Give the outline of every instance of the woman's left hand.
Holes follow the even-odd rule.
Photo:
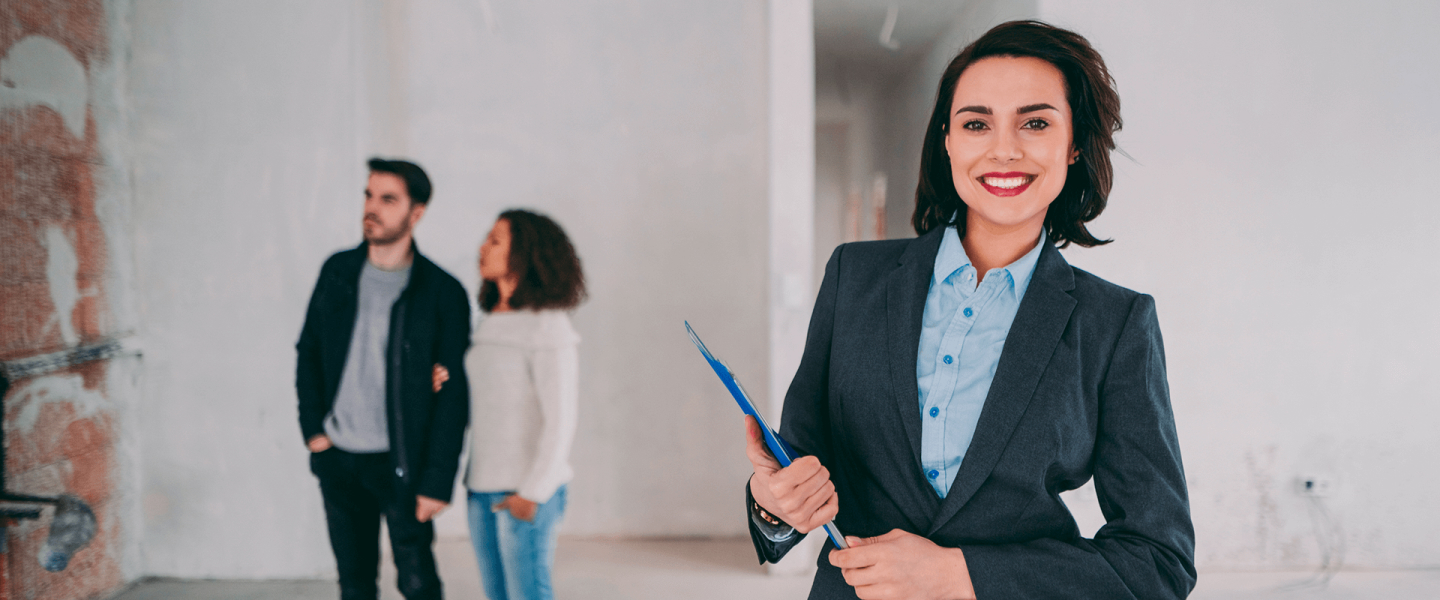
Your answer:
[[[526,499],[515,494],[510,494],[503,499],[500,503],[495,504],[492,508],[493,511],[497,511],[508,510],[514,518],[527,522],[533,521],[538,508],[538,503]]]
[[[923,537],[896,529],[881,536],[870,538],[847,537],[850,549],[831,551],[829,561],[841,569],[846,582],[855,588],[858,596],[863,599],[975,599],[975,594],[966,562],[960,548],[942,548]]]

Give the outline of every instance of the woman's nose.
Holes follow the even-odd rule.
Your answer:
[[[1018,160],[1024,156],[1018,138],[1014,132],[1002,130],[994,137],[995,141],[991,148],[990,158],[1001,165]]]

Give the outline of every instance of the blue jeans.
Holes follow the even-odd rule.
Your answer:
[[[553,600],[551,579],[558,529],[566,504],[566,486],[562,485],[548,501],[539,505],[532,523],[514,518],[508,511],[495,512],[490,509],[512,492],[468,492],[468,514],[472,540],[478,561],[483,585],[489,600]]]

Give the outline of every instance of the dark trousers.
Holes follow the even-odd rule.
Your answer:
[[[398,576],[397,587],[407,600],[440,600],[443,596],[432,550],[434,531],[432,523],[420,523],[415,518],[416,496],[399,489],[388,453],[354,454],[333,448],[310,456],[312,472],[319,478],[330,537],[338,568],[341,600],[376,600],[378,596],[378,579],[380,555],[380,519],[383,514],[387,525]]]

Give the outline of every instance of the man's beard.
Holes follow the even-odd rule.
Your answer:
[[[403,221],[392,229],[388,229],[377,219],[366,219],[362,224],[362,232],[367,243],[380,246],[390,245],[397,242],[410,232],[408,221]],[[371,222],[378,231],[371,233],[364,225]]]

